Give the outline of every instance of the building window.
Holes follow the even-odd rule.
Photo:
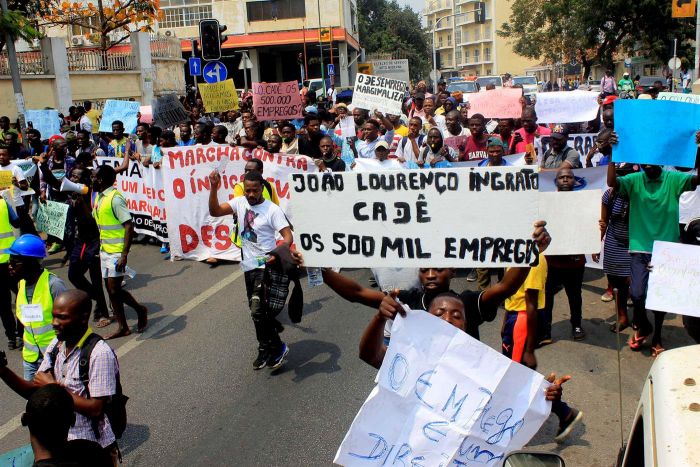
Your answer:
[[[477,64],[480,60],[480,51],[479,49],[475,49],[473,54],[474,56],[474,62],[477,62]]]
[[[452,38],[451,33],[448,33],[447,38],[447,45],[450,46],[452,45]]]
[[[455,44],[460,44],[462,40],[461,37],[462,37],[461,30],[459,27],[455,32]]]
[[[461,63],[462,59],[462,52],[460,48],[457,48],[455,51],[455,60],[456,64],[457,64]]]
[[[81,36],[89,34],[94,34],[96,31],[92,29],[83,27],[79,25],[71,25],[71,36]],[[99,30],[100,29],[99,24],[99,18],[96,16],[92,16],[87,18],[88,22]]]
[[[480,40],[481,32],[479,27],[477,25],[477,27],[474,31],[474,40],[476,41]]]
[[[464,43],[469,42],[469,31],[467,30],[465,30],[463,36],[463,41]]]
[[[489,46],[484,49],[484,60],[486,61],[490,61],[491,59],[491,55]]]
[[[486,71],[486,75],[491,75],[491,68],[487,68]]]
[[[254,1],[246,3],[248,22],[295,18],[302,18],[306,16],[305,9],[305,0],[273,0],[271,1]]]
[[[181,7],[177,6],[183,3],[182,0],[165,0],[161,2],[161,9],[163,12],[163,20],[159,22],[159,28],[171,28],[193,26],[198,26],[201,19],[212,19],[212,8],[210,0],[206,4],[202,4],[197,6],[185,6]],[[189,2],[190,5],[198,2]],[[199,3],[205,3],[200,1]]]
[[[438,48],[442,48],[443,44],[443,37],[440,35],[438,39],[439,39],[438,42]]]
[[[351,7],[351,20],[353,34],[358,32],[357,13],[355,7]]]

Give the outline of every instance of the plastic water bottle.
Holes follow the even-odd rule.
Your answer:
[[[264,265],[269,258],[266,254],[265,256],[261,256],[248,258],[240,262],[240,266],[244,273],[245,272],[250,271],[256,269],[261,266]]]
[[[321,285],[324,283],[322,273],[322,268],[307,268],[308,284],[310,288],[316,287]]]

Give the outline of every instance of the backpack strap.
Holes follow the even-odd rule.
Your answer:
[[[80,350],[79,369],[79,377],[85,388],[87,399],[91,398],[89,388],[89,367],[91,354],[97,343],[104,339],[99,334],[91,333],[84,342]],[[100,419],[94,418],[91,419],[92,428],[96,438],[99,439],[100,435],[98,423]],[[117,376],[117,391],[120,391],[119,380]]]

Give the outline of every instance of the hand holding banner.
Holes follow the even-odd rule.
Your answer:
[[[299,91],[297,81],[291,81],[279,83],[253,83],[252,87],[253,95],[253,107],[257,120],[276,120],[281,119],[286,120],[302,118],[302,103]]]
[[[223,112],[231,110],[237,110],[239,107],[238,96],[232,79],[228,79],[214,84],[198,83],[198,88],[204,104],[206,112]]]

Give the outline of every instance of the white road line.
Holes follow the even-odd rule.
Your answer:
[[[120,359],[143,343],[148,341],[150,337],[162,331],[177,319],[194,309],[232,283],[244,274],[241,270],[237,270],[230,275],[181,306],[169,315],[158,321],[154,326],[149,326],[143,334],[132,337],[128,342],[117,349],[116,354]],[[0,441],[21,426],[21,412],[0,427]]]

